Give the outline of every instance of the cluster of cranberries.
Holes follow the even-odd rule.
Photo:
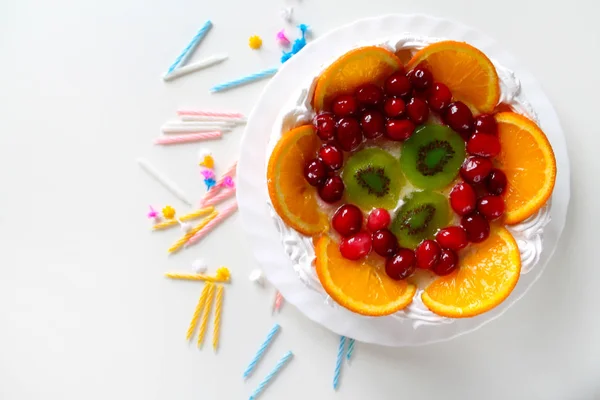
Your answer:
[[[386,79],[383,88],[371,83],[358,87],[353,95],[340,95],[333,99],[330,112],[320,112],[313,121],[317,134],[324,143],[318,152],[317,157],[306,164],[304,174],[308,183],[318,188],[319,197],[327,203],[335,203],[341,199],[345,188],[342,179],[335,173],[343,167],[344,153],[356,151],[365,140],[383,138],[394,141],[404,141],[411,137],[417,125],[426,122],[431,111],[465,140],[468,157],[459,171],[463,181],[455,185],[450,194],[450,206],[461,218],[460,225],[447,227],[438,231],[434,240],[424,240],[414,251],[400,247],[396,237],[388,228],[391,221],[390,214],[384,209],[373,209],[367,217],[366,230],[363,230],[363,214],[359,208],[351,204],[342,205],[332,217],[332,226],[341,235],[340,252],[346,259],[357,260],[374,251],[386,259],[386,272],[392,279],[404,279],[412,275],[416,268],[428,269],[439,275],[446,275],[456,269],[458,262],[457,252],[471,243],[483,242],[490,234],[489,222],[502,216],[504,212],[504,201],[500,196],[505,190],[507,182],[505,173],[493,167],[491,159],[501,151],[494,115],[484,114],[474,117],[468,106],[459,101],[452,101],[452,93],[446,85],[434,81],[432,74],[423,64],[408,73],[397,71]]]

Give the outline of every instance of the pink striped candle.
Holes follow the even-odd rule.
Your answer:
[[[240,113],[221,112],[205,111],[184,110],[181,110],[176,113],[181,116],[183,115],[187,115],[202,116],[211,117],[234,118],[244,118],[244,115]]]
[[[195,133],[180,135],[172,135],[160,137],[155,140],[153,144],[162,145],[169,145],[187,143],[201,141],[206,140],[219,139],[222,135],[222,131],[211,131],[209,132],[203,132]]]
[[[232,189],[224,189],[214,196],[206,200],[204,203],[207,206],[213,206],[222,202],[223,201],[228,199],[234,196],[236,192],[235,188],[230,188]]]
[[[185,245],[186,248],[198,242],[205,236],[213,229],[230,216],[238,209],[237,201],[226,208],[219,212],[219,214],[212,220],[202,229],[189,239]]]
[[[213,197],[222,189],[222,185],[224,181],[227,176],[235,176],[236,174],[237,162],[234,163],[219,179],[216,183],[216,185],[211,188],[200,201],[200,205],[203,205],[207,201]]]

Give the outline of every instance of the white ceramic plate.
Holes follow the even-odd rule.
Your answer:
[[[415,346],[447,340],[475,330],[484,324],[498,317],[524,295],[540,276],[553,253],[563,229],[570,195],[568,158],[564,136],[554,109],[533,76],[491,38],[471,28],[448,20],[422,15],[389,15],[361,20],[334,30],[312,42],[283,66],[276,76],[270,81],[250,115],[242,141],[242,149],[238,167],[238,185],[237,196],[244,228],[248,235],[255,255],[270,282],[280,291],[288,302],[293,304],[308,317],[336,333],[367,342],[390,346]],[[515,72],[521,82],[524,93],[538,114],[542,128],[547,135],[555,151],[558,173],[552,201],[551,221],[544,229],[544,249],[538,266],[530,274],[522,275],[515,289],[508,299],[491,311],[477,317],[457,320],[450,324],[432,326],[424,325],[417,327],[393,316],[374,318],[357,315],[341,307],[333,307],[325,302],[322,294],[310,289],[300,280],[283,248],[277,229],[270,215],[266,185],[266,150],[272,128],[282,106],[298,91],[300,83],[318,72],[323,64],[342,54],[360,42],[394,37],[406,32],[431,37],[443,37],[470,43]]]

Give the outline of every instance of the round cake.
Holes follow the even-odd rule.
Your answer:
[[[360,315],[409,320],[413,326],[450,324],[458,318],[472,317],[490,311],[508,297],[521,276],[537,267],[542,249],[544,228],[550,221],[551,196],[556,178],[556,163],[551,145],[540,128],[536,112],[524,96],[518,76],[468,43],[438,38],[404,34],[389,39],[359,44],[340,57],[327,62],[315,76],[309,76],[281,110],[273,126],[267,150],[267,177],[272,218],[280,234],[280,240],[300,280],[333,307],[343,307]]]

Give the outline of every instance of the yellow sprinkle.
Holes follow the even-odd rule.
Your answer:
[[[185,245],[189,239],[202,229],[211,221],[218,215],[218,211],[213,211],[210,215],[205,218],[202,222],[187,233],[173,244],[168,250],[169,253],[175,252]]]
[[[211,206],[197,210],[191,213],[184,215],[178,219],[183,222],[192,220],[200,217],[206,214],[212,213],[214,211],[214,207]],[[178,225],[178,221],[175,219],[172,219],[153,225],[153,230],[159,230],[168,228],[174,226]]]
[[[213,333],[213,348],[216,353],[218,346],[220,332],[220,328],[221,312],[223,299],[224,285],[218,285],[217,289],[216,300],[215,313]]]
[[[207,326],[210,313],[211,313],[214,294],[215,284],[210,284],[209,291],[205,302],[199,331],[197,345],[201,347],[204,337]]]
[[[205,155],[201,163],[198,165],[211,169],[215,168],[214,167],[214,160],[212,156],[210,155]]]
[[[190,340],[197,325],[205,302],[209,291],[209,285],[212,285],[212,283],[207,283],[204,287],[196,307],[186,335],[186,340]]]
[[[169,219],[174,219],[176,212],[174,208],[169,205],[167,205],[162,209],[162,213],[165,218],[171,220]]]
[[[249,38],[249,45],[252,49],[256,50],[262,47],[262,38],[261,40],[260,36],[254,35]]]

